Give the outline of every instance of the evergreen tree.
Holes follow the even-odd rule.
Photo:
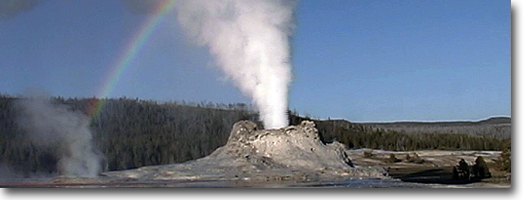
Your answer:
[[[491,177],[491,172],[490,174],[489,168],[484,160],[482,156],[478,156],[476,160],[475,159],[475,163],[472,167],[472,173],[474,177],[479,178],[486,178]]]
[[[511,172],[511,145],[510,140],[505,143],[505,148],[502,152],[498,161],[497,162],[499,170],[509,172]]]

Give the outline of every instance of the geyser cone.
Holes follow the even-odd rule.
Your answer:
[[[136,179],[175,180],[277,180],[289,179],[296,180],[344,179],[362,177],[384,178],[385,171],[381,168],[355,168],[346,153],[342,144],[337,142],[325,145],[319,139],[318,131],[312,121],[303,121],[299,126],[290,126],[285,128],[268,130],[257,130],[257,125],[249,121],[240,121],[235,124],[226,145],[219,148],[207,157],[181,164],[147,167],[120,172],[111,172],[105,173],[111,177],[132,178]]]

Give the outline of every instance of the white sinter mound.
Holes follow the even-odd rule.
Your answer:
[[[226,145],[219,148],[207,157],[179,164],[143,167],[138,169],[105,173],[108,177],[128,178],[144,180],[312,180],[350,178],[385,178],[385,172],[382,168],[354,167],[350,159],[344,151],[344,145],[337,142],[325,145],[320,141],[318,133],[314,123],[310,121],[303,121],[299,126],[291,126],[279,129],[263,130],[257,130],[257,125],[249,121],[241,121],[234,124],[232,132]]]

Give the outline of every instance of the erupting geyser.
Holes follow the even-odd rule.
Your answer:
[[[252,98],[260,113],[261,118],[266,129],[282,128],[288,125],[287,111],[288,107],[288,91],[292,78],[292,72],[290,39],[294,32],[295,24],[295,12],[297,1],[275,0],[226,0],[200,1],[184,0],[177,3],[177,20],[186,32],[198,45],[207,47],[216,60],[217,64],[244,94]]]

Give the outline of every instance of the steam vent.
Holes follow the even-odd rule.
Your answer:
[[[284,180],[305,181],[362,178],[385,178],[385,171],[380,168],[372,168],[364,166],[355,167],[344,150],[344,145],[338,142],[325,145],[320,141],[318,132],[313,121],[303,121],[299,126],[291,126],[279,129],[263,130],[258,130],[255,123],[248,121],[241,121],[234,124],[231,134],[226,145],[219,148],[207,157],[179,164],[156,166],[151,166],[130,170],[104,173],[109,177],[143,180],[222,180],[263,181],[279,181]]]

